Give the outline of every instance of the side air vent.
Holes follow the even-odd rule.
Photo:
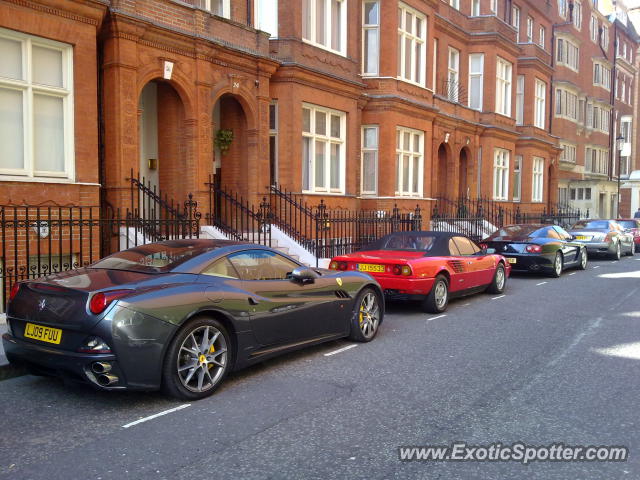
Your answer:
[[[342,290],[336,290],[335,293],[336,297],[344,299],[349,298],[350,298],[350,296],[346,291]]]

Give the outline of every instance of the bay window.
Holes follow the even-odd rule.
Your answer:
[[[0,157],[0,174],[10,175],[27,179],[40,179],[46,177],[74,179],[73,88],[73,49],[69,45],[0,28],[0,125],[0,143],[2,150]]]
[[[535,79],[535,102],[534,121],[534,125],[538,128],[543,129],[545,128],[546,106],[546,94],[547,84],[539,79]]]
[[[450,101],[454,102],[458,102],[459,98],[459,63],[460,53],[456,48],[449,47],[448,66],[448,81],[447,96]]]
[[[302,115],[302,157],[303,191],[310,192],[321,192],[344,193],[345,183],[346,113],[313,105],[303,104]]]
[[[498,57],[497,64],[496,87],[496,113],[497,113],[507,116],[511,116],[511,96],[512,74],[512,64]]]
[[[403,127],[397,127],[396,134],[396,196],[422,196],[423,183],[422,178],[423,174],[424,146],[424,132]]]
[[[363,40],[362,71],[365,76],[369,75],[374,76],[379,74],[380,31],[380,0],[373,1],[366,0],[363,3]]]
[[[426,68],[426,31],[427,27],[426,16],[400,2],[398,9],[398,78],[421,86],[425,86]]]
[[[361,179],[361,193],[364,195],[377,195],[378,171],[378,126],[362,126],[362,156]]]
[[[483,85],[484,63],[484,54],[480,53],[474,53],[469,55],[469,107],[476,110],[483,110]]]
[[[346,0],[302,0],[302,36],[304,41],[322,48],[338,53],[342,55],[346,55],[346,23],[347,7]]]
[[[508,200],[509,180],[509,160],[510,152],[504,149],[496,148],[494,151],[493,200],[501,200],[505,201]]]
[[[525,75],[517,75],[516,96],[516,125],[524,125],[524,109],[525,79]]]
[[[521,181],[522,165],[523,159],[522,155],[516,155],[514,159],[514,170],[513,193],[513,201],[517,202],[521,200]]]
[[[533,157],[532,180],[532,202],[543,202],[544,184],[544,159],[539,157]]]

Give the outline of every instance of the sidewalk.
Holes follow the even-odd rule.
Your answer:
[[[4,348],[1,340],[0,342],[0,381],[4,380],[25,374],[25,371],[21,368],[10,365],[4,353]],[[6,323],[5,314],[0,314],[0,337],[9,330]]]

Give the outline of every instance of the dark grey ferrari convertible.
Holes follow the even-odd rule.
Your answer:
[[[213,393],[228,372],[285,352],[343,337],[366,343],[374,338],[383,319],[384,309],[380,287],[370,276],[357,272],[340,272],[308,268],[268,247],[228,241],[202,240],[177,240],[144,245],[117,253],[83,269],[16,284],[11,292],[7,315],[9,332],[2,337],[7,358],[13,363],[25,365],[33,373],[56,375],[89,383],[99,388],[111,390],[122,389],[152,390],[161,388],[170,395],[185,399],[198,399]]]

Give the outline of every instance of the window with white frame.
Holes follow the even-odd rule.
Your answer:
[[[632,125],[632,116],[622,116],[620,122],[620,134],[623,138],[623,147],[620,153],[620,175],[630,175],[630,164]]]
[[[520,9],[517,5],[512,5],[512,25],[516,30],[517,34],[516,38],[518,42],[520,39]]]
[[[493,188],[493,200],[508,200],[509,178],[509,160],[510,152],[504,149],[496,148],[494,151],[494,165]]]
[[[541,48],[545,49],[546,47],[545,33],[545,28],[542,26],[540,26],[539,29],[538,44]]]
[[[611,69],[607,66],[603,64],[598,62],[593,62],[593,83],[595,86],[599,86],[609,91],[611,87]]]
[[[572,13],[573,17],[573,23],[574,27],[578,30],[581,30],[582,20],[582,5],[580,1],[578,0],[574,0],[574,4]]]
[[[366,125],[362,127],[362,156],[361,179],[361,193],[364,195],[377,195],[378,173],[378,135],[379,129],[377,125]]]
[[[460,9],[460,0],[449,0],[449,5],[458,10]]]
[[[609,150],[607,148],[598,146],[587,146],[585,150],[585,172],[602,175],[607,175],[608,173]]]
[[[544,186],[544,158],[538,157],[533,157],[532,168],[532,202],[543,202]]]
[[[277,101],[273,100],[269,106],[269,147],[270,169],[270,177],[271,185],[276,185],[278,182],[278,108]]]
[[[497,14],[497,0],[490,0],[490,9],[491,13],[496,14]]]
[[[422,182],[423,170],[424,132],[403,127],[397,127],[396,136],[396,195],[401,196],[422,196],[423,180]]]
[[[609,30],[607,26],[603,25],[602,27],[601,40],[601,44],[602,48],[606,50],[608,48],[609,42]]]
[[[497,70],[496,81],[496,113],[511,117],[511,97],[512,75],[512,64],[498,56],[496,66]]]
[[[423,86],[425,85],[426,67],[426,16],[404,4],[400,3],[398,7],[398,77],[403,80]]]
[[[562,88],[556,88],[556,101],[555,116],[576,122],[578,119],[578,94],[572,91]]]
[[[534,21],[535,20],[531,17],[527,17],[527,42],[532,43],[533,41]]]
[[[535,79],[535,98],[534,121],[534,125],[538,128],[543,129],[545,128],[546,106],[546,94],[547,84],[539,79]]]
[[[204,1],[203,5],[205,9],[215,15],[229,19],[230,17],[230,0],[202,0]]]
[[[363,75],[368,76],[375,76],[379,74],[380,31],[380,0],[365,0],[363,3],[363,56],[362,63]]]
[[[557,49],[556,56],[557,64],[565,66],[577,72],[579,69],[579,47],[571,41],[565,38],[557,38]]]
[[[575,144],[561,143],[560,146],[562,149],[560,160],[563,162],[576,163],[577,152],[577,148]]]
[[[303,190],[309,192],[323,192],[344,193],[345,183],[346,116],[344,112],[308,104],[304,104],[302,111],[302,156]]]
[[[272,38],[278,38],[278,0],[254,0],[256,28],[269,33]]]
[[[590,19],[590,37],[593,42],[597,43],[598,41],[598,36],[599,24],[598,20],[596,16],[592,14],[591,18]]]
[[[524,125],[524,110],[525,88],[525,75],[517,75],[516,96],[516,125]]]
[[[558,0],[558,12],[560,16],[564,19],[567,15],[567,0]]]
[[[449,46],[448,65],[448,82],[447,95],[449,100],[453,102],[459,102],[459,69],[460,51]]]
[[[0,117],[0,143],[2,150],[0,157],[0,174],[35,180],[48,177],[74,179],[73,59],[73,46],[0,28]]]
[[[480,53],[474,53],[469,55],[469,107],[476,110],[483,110],[483,87],[484,65],[484,54]]]
[[[514,158],[514,168],[513,191],[513,201],[517,202],[521,200],[521,177],[523,157],[522,155],[516,155]]]
[[[347,0],[302,0],[302,36],[304,41],[324,49],[326,49],[342,55],[346,55],[346,32]]]
[[[480,0],[472,0],[471,9],[471,16],[480,16]]]
[[[592,118],[589,126],[593,129],[598,130],[604,133],[609,133],[610,126],[610,122],[611,108],[602,104],[594,104],[592,108]]]

